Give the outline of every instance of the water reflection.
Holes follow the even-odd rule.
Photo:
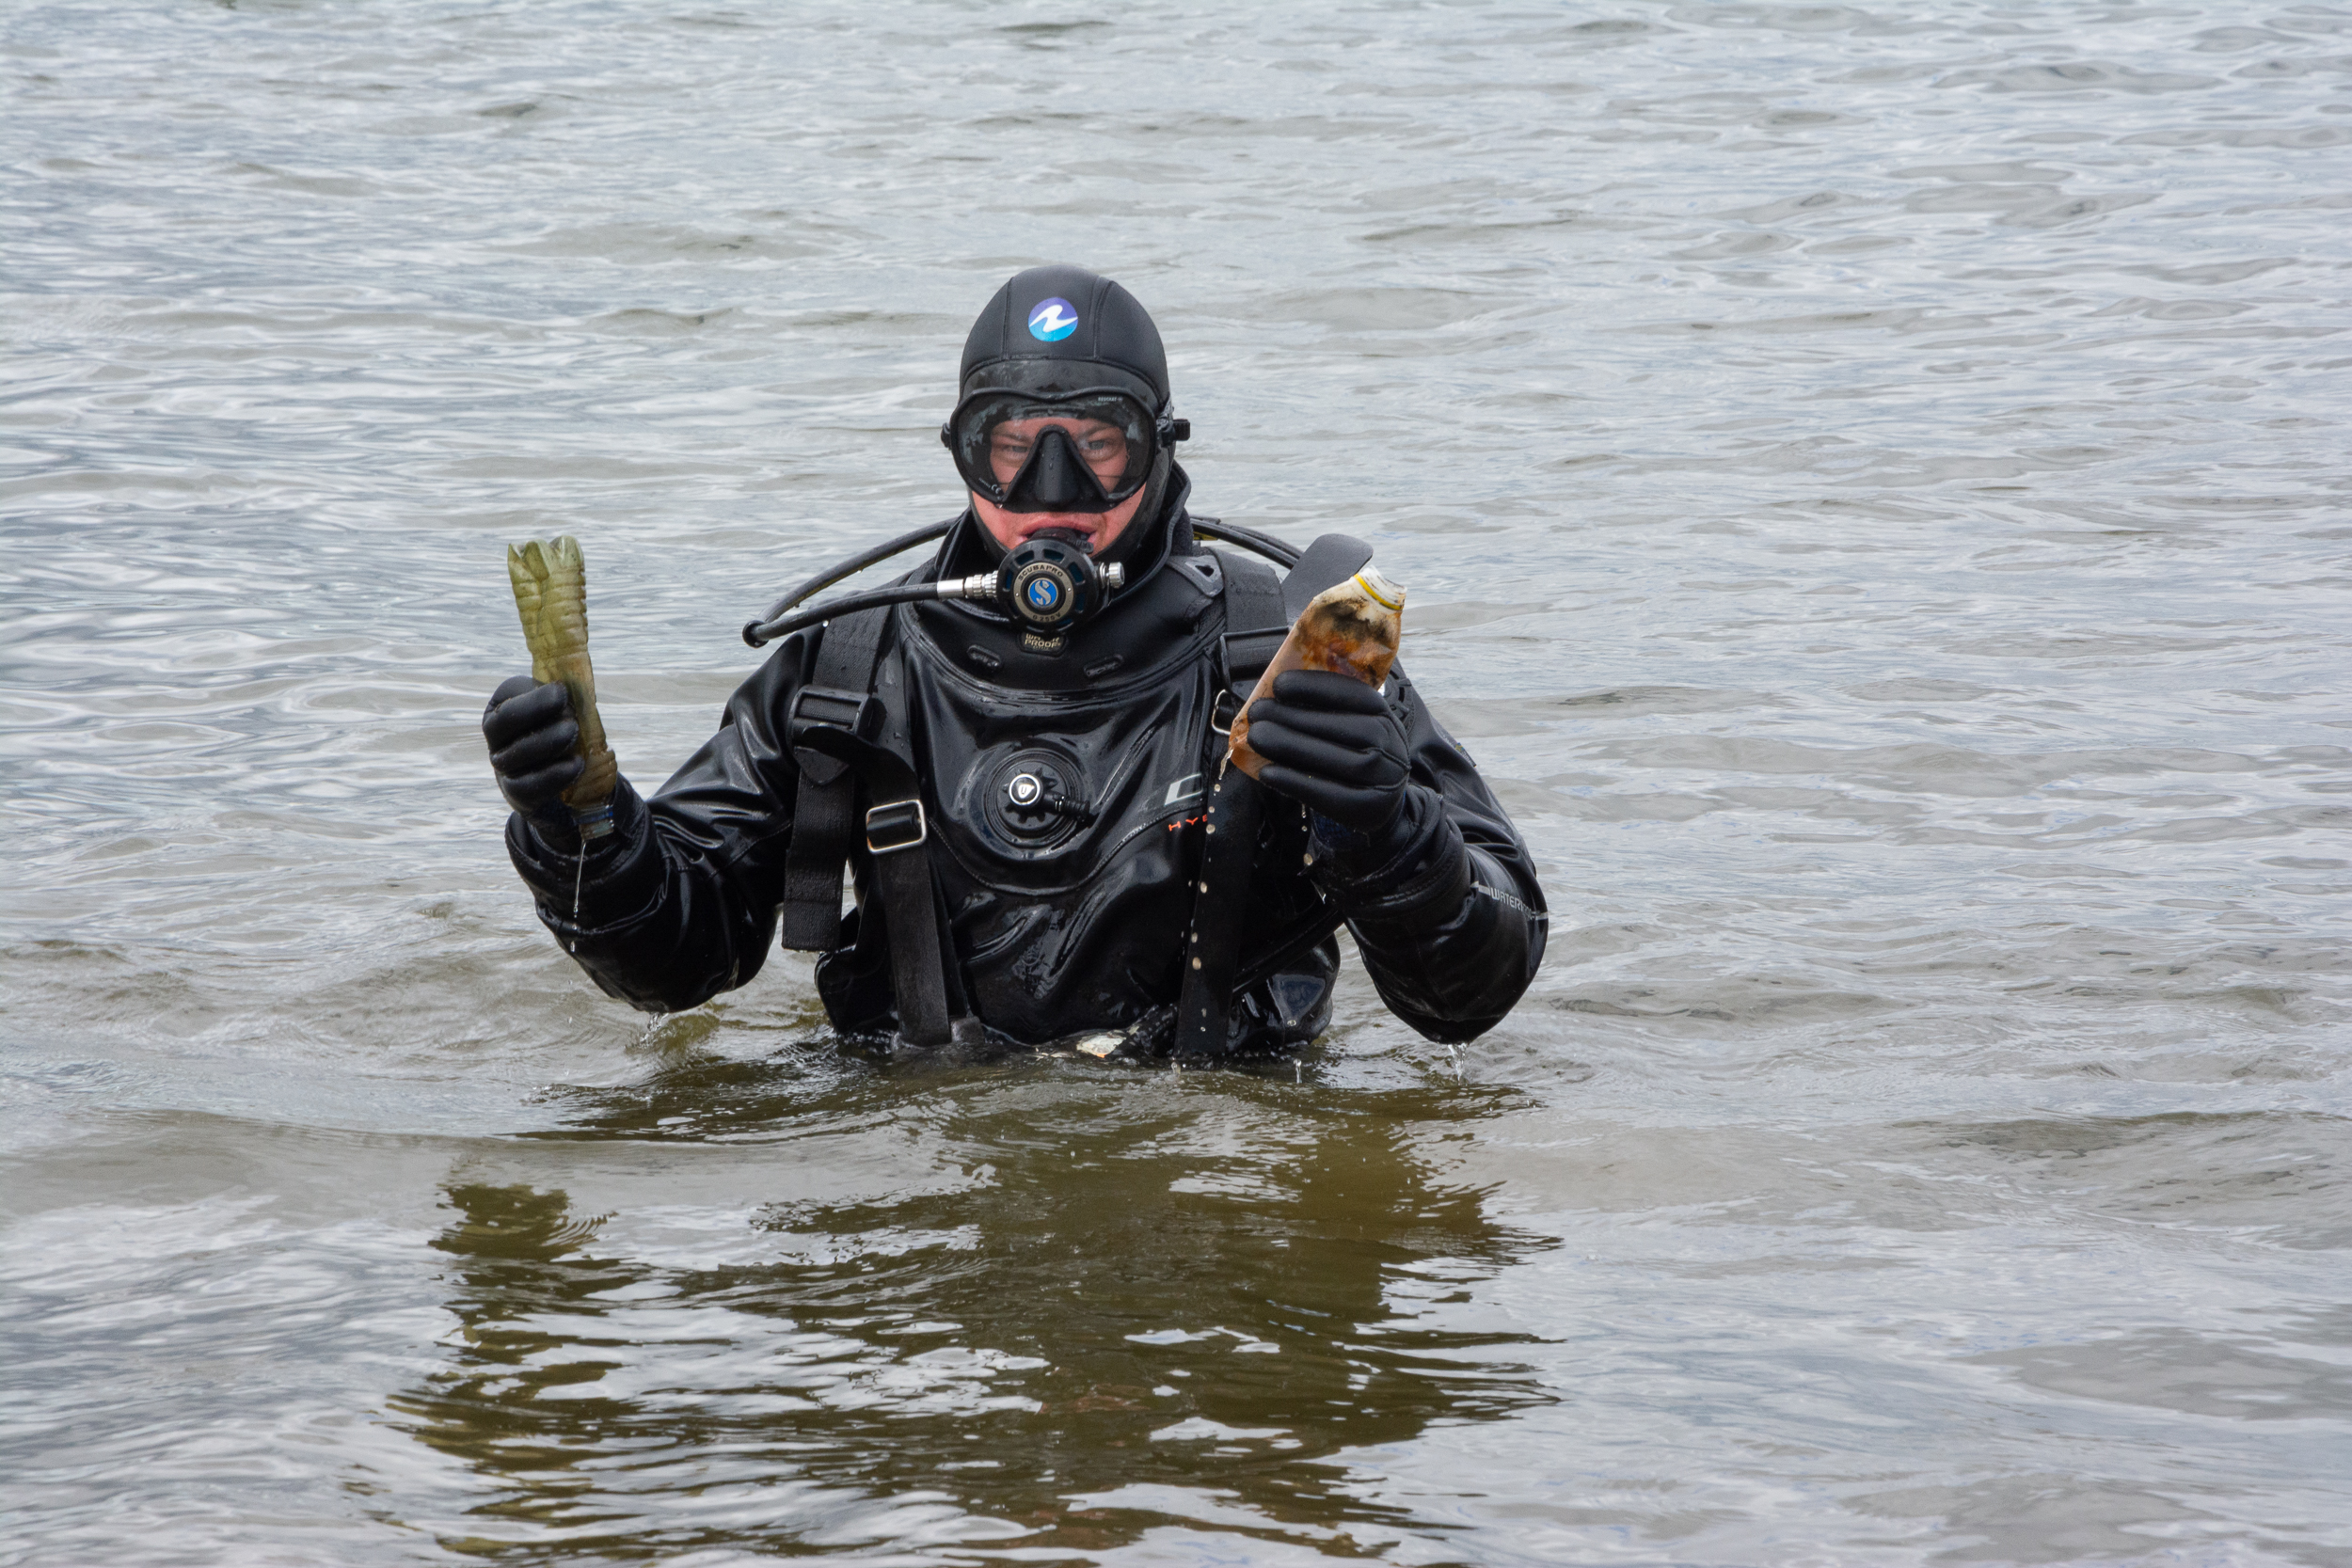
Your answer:
[[[1068,1074],[964,1069],[918,1085],[880,1073],[836,1086],[835,1100],[882,1101],[929,1145],[922,1171],[958,1161],[972,1176],[950,1188],[859,1203],[769,1206],[754,1223],[774,1243],[756,1261],[691,1269],[632,1260],[560,1191],[453,1183],[444,1190],[456,1215],[433,1243],[453,1259],[452,1306],[464,1328],[452,1366],[394,1402],[421,1439],[494,1488],[450,1546],[485,1555],[617,1554],[722,1544],[811,1549],[873,1536],[852,1522],[863,1509],[929,1503],[971,1534],[1023,1535],[1022,1546],[1086,1551],[1129,1541],[1197,1500],[1231,1529],[1239,1506],[1267,1533],[1305,1532],[1328,1552],[1351,1550],[1345,1526],[1403,1526],[1405,1513],[1349,1495],[1341,1449],[1408,1440],[1434,1422],[1489,1420],[1550,1398],[1507,1350],[1527,1338],[1480,1317],[1475,1282],[1544,1243],[1489,1220],[1479,1191],[1443,1182],[1425,1155],[1435,1122],[1490,1115],[1507,1096],[1454,1088],[1355,1097],[1245,1079],[1157,1092],[1130,1074]],[[580,1097],[580,1136],[706,1136],[806,1077],[805,1066],[686,1068],[632,1089]],[[839,1121],[856,1109],[789,1096],[790,1113]]]

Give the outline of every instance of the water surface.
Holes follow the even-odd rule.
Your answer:
[[[2314,4],[1062,7],[144,3],[24,5],[4,18],[0,691],[9,853],[0,915],[8,1563],[859,1560],[867,1562],[2352,1563],[2352,982],[2347,450],[2352,10]],[[754,661],[733,628],[815,565],[956,505],[936,429],[970,315],[1008,273],[1053,258],[1113,273],[1152,308],[1169,342],[1200,510],[1290,536],[1358,532],[1412,594],[1406,659],[1528,832],[1556,912],[1547,969],[1507,1023],[1457,1054],[1412,1037],[1351,969],[1327,1038],[1263,1074],[1149,1072],[1065,1058],[949,1068],[880,1064],[832,1041],[796,957],[705,1009],[652,1022],[606,1000],[551,946],[504,861],[476,715],[522,654],[499,560],[506,541],[569,531],[586,544],[606,713],[625,770],[648,786],[689,753]]]

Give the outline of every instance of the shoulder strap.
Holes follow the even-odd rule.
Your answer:
[[[1209,796],[1201,865],[1185,947],[1173,1053],[1182,1059],[1214,1058],[1226,1052],[1229,1020],[1265,794],[1254,779],[1221,761]],[[1315,540],[1283,579],[1258,561],[1227,556],[1226,677],[1234,700],[1244,699],[1274,657],[1294,621],[1314,595],[1360,570],[1373,554],[1370,546],[1349,536],[1329,533]],[[1312,941],[1318,941],[1339,923],[1327,913],[1328,924],[1319,917]]]
[[[863,841],[869,854],[873,900],[864,911],[862,921],[881,915],[888,941],[894,1000],[900,1038],[909,1045],[929,1049],[969,1034],[968,1009],[928,849],[929,825],[918,775],[901,750],[902,732],[869,740],[844,727],[819,725],[807,728],[802,738],[807,749],[844,763],[864,784],[872,802],[860,820]]]
[[[1248,774],[1221,762],[1208,799],[1205,832],[1192,920],[1186,938],[1172,1053],[1182,1060],[1214,1059],[1225,1053],[1233,979],[1255,858],[1263,791]]]
[[[882,716],[873,695],[875,671],[888,610],[875,610],[844,617],[826,626],[812,680],[796,693],[786,718],[786,736],[800,770],[791,834],[787,852],[784,896],[779,907],[781,945],[788,949],[827,953],[839,944],[843,873],[855,826],[856,780],[847,762],[805,746],[806,732],[817,726],[844,729],[864,740],[879,736]]]
[[[870,855],[874,900],[888,940],[895,1008],[901,1039],[915,1047],[934,1047],[976,1034],[928,847],[930,834],[921,784],[912,760],[900,655],[881,655],[879,632],[888,610],[876,610],[833,624],[820,649],[815,681],[796,695],[788,720],[790,742],[803,773],[795,811],[813,811],[806,827],[797,815],[787,854],[787,897],[780,907],[787,947],[823,937],[826,951],[839,943],[840,872],[859,840]],[[834,657],[834,638],[846,630],[844,650]],[[862,815],[856,810],[862,783],[868,805]],[[863,691],[845,684],[853,677],[865,680]]]
[[[1283,613],[1283,587],[1272,565],[1251,558],[1218,552],[1223,564],[1226,630],[1223,641],[1227,683],[1238,692],[1246,693],[1271,661],[1288,631],[1291,618]]]
[[[1292,625],[1312,597],[1361,570],[1373,556],[1372,546],[1351,536],[1334,533],[1317,537],[1285,576],[1278,578],[1270,565],[1245,556],[1222,556],[1226,568],[1227,629],[1224,641],[1229,682],[1238,693],[1246,694],[1274,657]]]

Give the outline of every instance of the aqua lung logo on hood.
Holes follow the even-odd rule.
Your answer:
[[[1031,335],[1039,341],[1048,342],[1059,341],[1073,334],[1079,324],[1074,309],[1065,298],[1054,297],[1042,301],[1033,309],[1027,319],[1027,327]]]

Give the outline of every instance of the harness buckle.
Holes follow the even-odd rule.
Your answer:
[[[1212,733],[1229,736],[1233,722],[1241,713],[1244,704],[1244,698],[1230,687],[1219,688],[1213,704],[1208,724]]]
[[[831,688],[805,685],[796,692],[787,711],[786,731],[788,742],[797,747],[800,736],[811,726],[842,729],[863,739],[872,739],[881,727],[882,705],[870,694]]]
[[[928,823],[924,806],[918,798],[875,805],[865,816],[866,844],[869,852],[878,855],[917,847],[928,840]]]

